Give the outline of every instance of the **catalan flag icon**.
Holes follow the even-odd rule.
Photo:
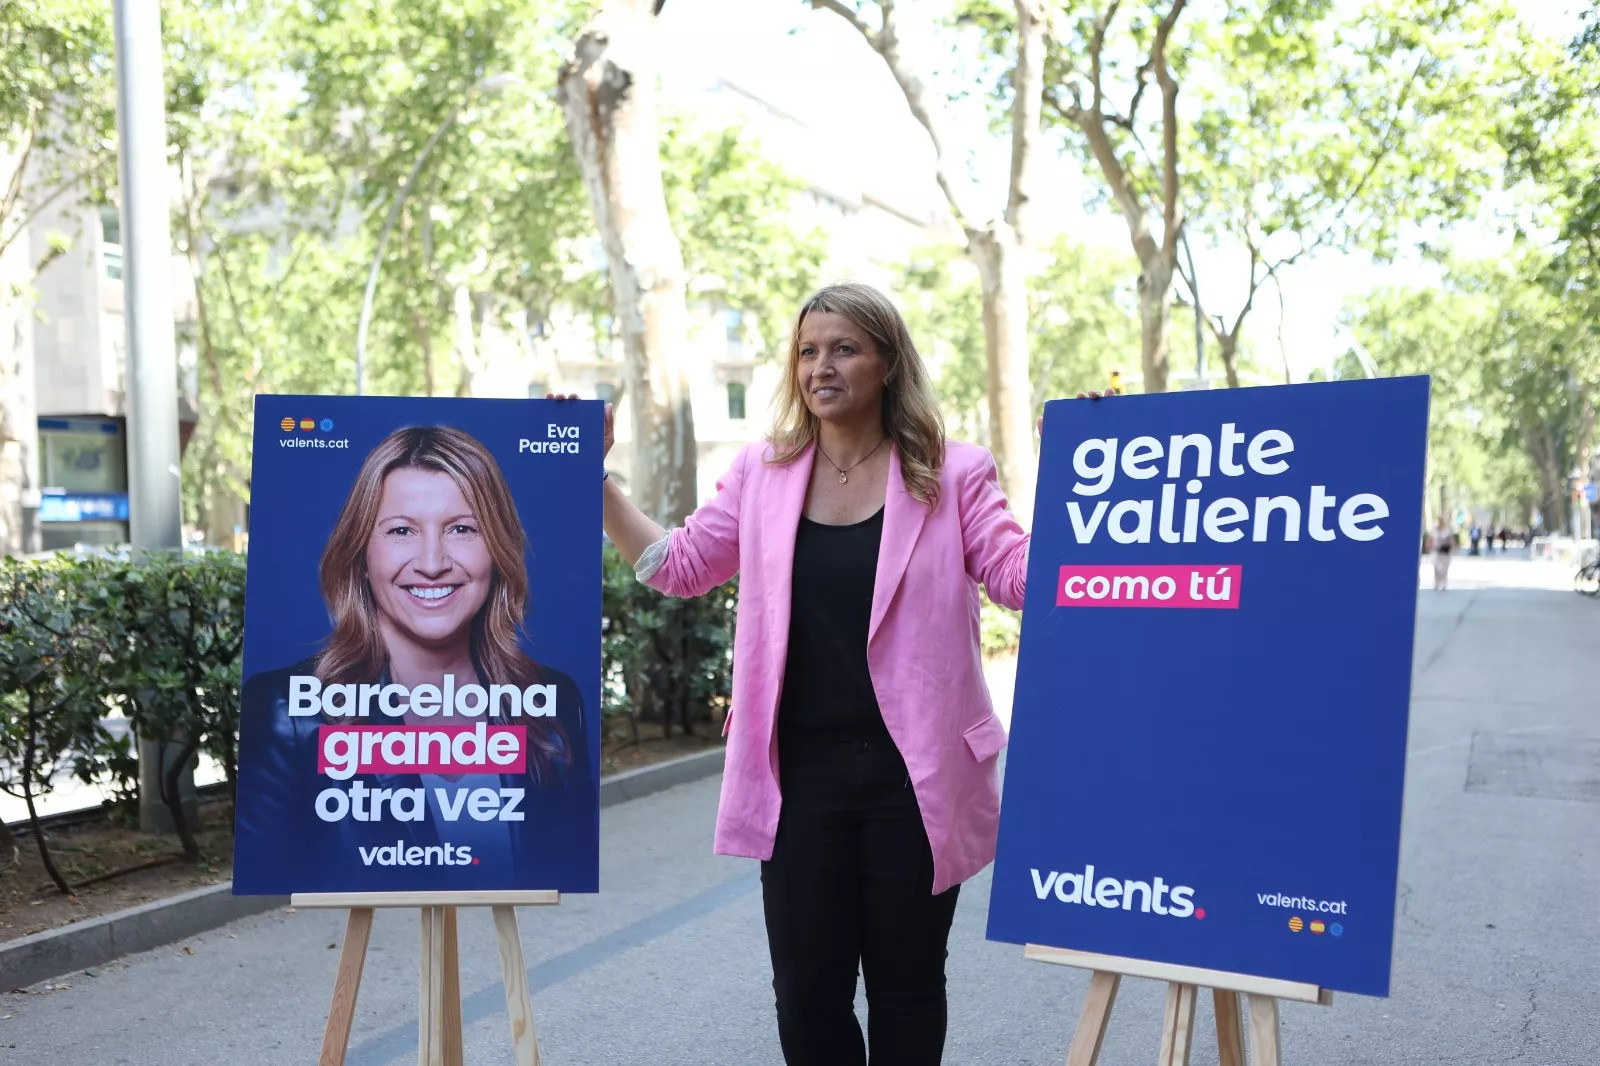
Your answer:
[[[281,420],[280,425],[281,429],[286,432],[291,431],[295,428],[296,422],[292,417],[286,417]]]
[[[311,419],[302,419],[299,424],[299,428],[304,431],[312,431],[315,427],[315,421]]]
[[[1297,933],[1304,929],[1304,923],[1298,915],[1290,918],[1288,924],[1291,931]]]
[[[1315,920],[1310,923],[1310,931],[1319,935],[1324,933],[1326,929],[1325,923],[1319,920]]]

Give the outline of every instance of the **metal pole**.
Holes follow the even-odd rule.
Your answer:
[[[364,395],[365,355],[374,297],[382,261],[391,232],[425,162],[441,136],[453,125],[468,100],[464,99],[446,118],[430,137],[419,154],[387,217],[370,267],[359,319],[355,358],[355,395]]]
[[[159,0],[114,0],[114,27],[117,68],[127,364],[125,386],[131,547],[138,553],[182,548],[178,421],[178,382],[175,347],[168,164],[167,160]],[[170,817],[161,802],[161,756],[155,744],[140,742],[140,826],[152,831],[170,829]],[[186,774],[186,803],[193,795],[192,775]]]

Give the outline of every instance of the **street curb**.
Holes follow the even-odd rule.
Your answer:
[[[225,882],[36,934],[0,946],[0,993],[101,964],[121,956],[146,951],[215,928],[235,920],[288,904],[287,897],[232,896],[230,882]]]
[[[680,785],[689,783],[723,772],[725,748],[719,747],[684,756],[657,764],[615,774],[601,780],[600,806],[604,808]]]
[[[239,919],[288,905],[287,896],[233,896],[229,881],[25,937],[0,945],[0,994],[158,947],[223,926]],[[723,771],[724,749],[720,747],[609,776],[601,780],[600,807],[605,808],[714,775]]]

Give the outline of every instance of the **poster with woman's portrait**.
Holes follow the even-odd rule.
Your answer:
[[[515,890],[597,891],[601,552],[602,407],[598,402],[392,397],[258,396],[255,415],[234,880],[235,893]]]

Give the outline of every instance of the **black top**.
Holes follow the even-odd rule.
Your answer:
[[[870,518],[852,525],[830,526],[801,517],[794,552],[792,607],[786,670],[779,711],[780,749],[785,735],[793,739],[840,737],[882,738],[888,735],[868,671],[867,642],[884,513],[881,508]]]

